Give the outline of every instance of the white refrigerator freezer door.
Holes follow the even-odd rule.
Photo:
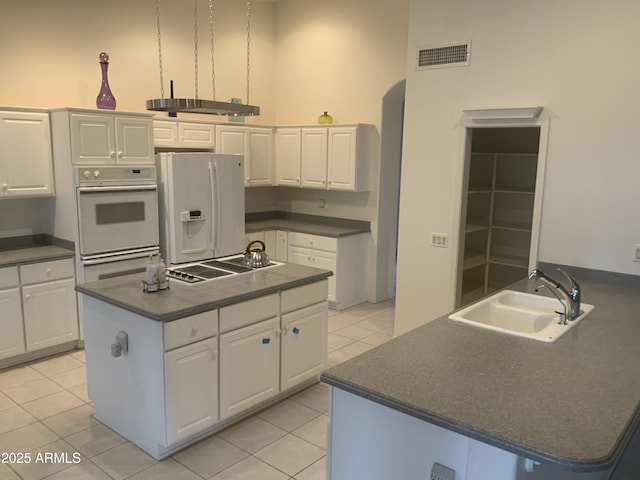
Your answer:
[[[213,246],[212,229],[213,221],[212,190],[210,170],[211,155],[193,154],[170,154],[167,159],[167,170],[165,191],[168,202],[169,237],[168,239],[169,263],[181,263],[200,260],[213,257]]]

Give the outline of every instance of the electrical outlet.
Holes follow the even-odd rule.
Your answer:
[[[634,245],[634,261],[639,262],[640,262],[640,245]]]
[[[433,233],[432,231],[431,238],[431,246],[446,248],[448,247],[448,235],[443,233]]]
[[[442,464],[434,463],[432,467],[431,473],[430,480],[455,480],[455,471],[443,466]]]

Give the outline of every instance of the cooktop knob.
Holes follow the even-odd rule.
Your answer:
[[[86,179],[90,178],[91,174],[91,172],[87,170],[86,169],[83,173],[83,177]]]
[[[94,178],[98,178],[100,176],[100,172],[99,170],[95,170],[93,173]]]

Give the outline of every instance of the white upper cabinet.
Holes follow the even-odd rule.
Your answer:
[[[356,125],[354,126],[306,127],[298,128],[278,128],[276,135],[276,181],[277,185],[298,186],[309,188],[352,191],[369,191],[369,162],[371,137],[368,125]]]
[[[303,128],[301,131],[301,186],[307,188],[314,188],[327,189],[327,146],[328,130],[325,128]]]
[[[53,167],[50,122],[48,112],[20,111],[0,111],[0,197],[21,197],[48,196],[54,194]]]
[[[215,124],[198,122],[180,121],[169,119],[153,119],[154,146],[164,148],[181,148],[211,150],[215,149]]]
[[[155,163],[153,140],[153,123],[150,115],[140,114],[131,114],[116,112],[104,112],[84,110],[61,110],[52,112],[54,138],[61,146],[70,142],[70,149],[69,153],[72,163],[78,165],[106,165],[111,164],[136,165],[151,164]]]
[[[299,128],[278,128],[276,132],[276,184],[286,186],[300,186],[301,170],[301,132]]]
[[[368,165],[364,156],[365,142],[357,127],[334,127],[328,129],[327,184],[329,189],[355,191],[365,191],[369,189],[368,175],[369,177]]]
[[[256,127],[223,125],[216,127],[216,153],[244,155],[245,161],[245,186],[268,186],[273,185],[273,129],[269,127]]]

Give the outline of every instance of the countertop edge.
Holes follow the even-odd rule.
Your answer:
[[[245,229],[247,233],[252,233],[268,229],[289,231],[312,234],[337,238],[371,232],[371,226],[369,221],[340,218],[278,211],[270,211],[266,212],[258,212],[246,214],[245,221]]]
[[[410,416],[501,449],[520,456],[546,463],[552,463],[561,468],[565,468],[571,471],[584,473],[605,471],[613,466],[621,456],[620,445],[609,456],[588,461],[581,459],[554,456],[542,451],[526,447],[509,440],[459,422],[435,414],[431,414],[419,408],[413,408],[408,404],[397,401],[392,398],[379,394],[332,376],[325,372],[320,375],[320,381],[344,391]],[[637,415],[633,426],[629,427],[626,441],[630,438],[635,428],[640,422],[640,415]]]
[[[160,322],[168,322],[207,311],[248,300],[280,291],[302,286],[325,279],[332,275],[332,272],[328,271],[324,273],[315,274],[307,277],[286,282],[274,286],[261,288],[250,292],[241,293],[237,295],[224,298],[224,299],[201,304],[194,307],[174,311],[168,314],[160,315],[151,312],[136,308],[126,303],[118,301],[110,297],[91,289],[85,288],[82,284],[75,287],[76,291],[139,315]],[[147,295],[162,294],[162,291],[150,293],[142,292],[142,283],[140,289],[142,294]]]
[[[66,248],[52,245],[36,245],[28,247],[10,250],[0,251],[0,268],[11,267],[56,260],[66,259],[75,257],[75,251]],[[8,260],[2,260],[3,254],[10,255],[15,258]],[[42,254],[33,254],[37,251],[42,251],[46,249],[50,253]]]

